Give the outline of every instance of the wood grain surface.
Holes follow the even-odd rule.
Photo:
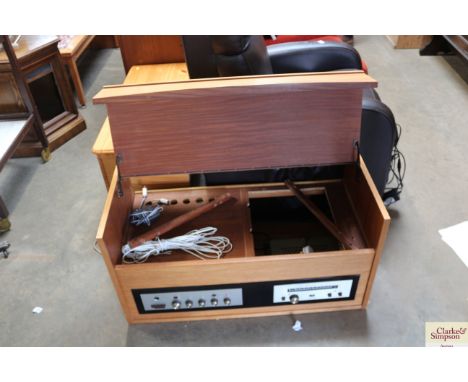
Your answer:
[[[95,103],[107,102],[112,138],[115,150],[123,159],[120,168],[122,176],[207,172],[281,167],[317,165],[352,162],[354,157],[353,143],[360,135],[362,87],[376,85],[374,81],[364,74],[352,72],[346,74],[263,76],[259,77],[181,82],[130,87],[134,94],[124,86],[101,91],[95,98]],[[114,90],[118,90],[115,96],[110,95]],[[147,87],[153,91],[148,94]],[[122,95],[122,88],[127,95]]]
[[[132,66],[139,65],[164,63],[185,62],[185,56],[181,36],[173,35],[121,35],[117,37],[121,52],[125,70],[127,73]]]
[[[184,91],[184,94],[191,95],[191,90],[195,90],[223,88],[229,87],[238,88],[238,94],[242,95],[247,88],[243,87],[251,87],[248,93],[252,93],[255,88],[258,92],[262,92],[262,86],[271,85],[290,85],[299,90],[302,83],[306,89],[314,88],[317,89],[334,89],[372,88],[377,87],[377,82],[370,76],[359,70],[344,71],[323,73],[312,72],[306,73],[294,73],[250,76],[224,77],[197,79],[192,79],[185,81],[173,81],[164,83],[142,84],[129,84],[109,85],[104,87],[93,99],[95,104],[133,101],[160,98],[163,93],[175,91]],[[269,91],[264,87],[265,91]]]
[[[363,247],[358,249],[300,254],[289,254],[270,256],[255,256],[251,239],[248,200],[255,197],[288,196],[292,194],[282,183],[267,184],[202,187],[148,191],[148,200],[157,200],[163,197],[178,202],[167,207],[159,222],[164,223],[228,191],[237,197],[235,203],[202,216],[173,232],[175,236],[195,228],[216,223],[220,234],[230,237],[234,246],[233,251],[220,260],[209,260],[201,261],[186,254],[174,252],[170,255],[157,257],[144,264],[121,264],[120,248],[133,234],[129,231],[127,218],[129,209],[137,207],[141,204],[141,194],[132,190],[129,178],[124,180],[124,198],[115,197],[116,180],[115,173],[99,228],[98,239],[102,253],[128,321],[134,323],[223,318],[312,312],[363,308],[367,303],[388,227],[388,216],[362,160],[362,170],[356,176],[354,164],[345,167],[345,178],[310,182],[297,182],[306,194],[327,193],[336,224],[342,230],[356,236],[356,243],[362,243]],[[131,290],[145,288],[189,286],[294,279],[343,275],[358,274],[360,278],[355,300],[291,306],[234,309],[225,311],[187,312],[174,312],[163,315],[153,314],[142,315],[138,313]]]

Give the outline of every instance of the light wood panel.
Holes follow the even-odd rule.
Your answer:
[[[395,49],[419,49],[426,45],[430,41],[431,36],[423,35],[387,35],[387,37],[393,45]]]
[[[140,315],[131,315],[128,322],[135,324],[153,323],[207,320],[230,319],[252,317],[277,316],[279,315],[302,314],[326,312],[349,310],[360,310],[363,306],[354,304],[348,301],[344,301],[339,303],[320,303],[280,306],[273,308],[269,307],[255,308],[229,309],[222,312],[216,311],[204,311],[208,314],[204,314],[195,311],[185,315],[178,313],[170,313],[163,316],[154,314]]]
[[[347,186],[347,191],[350,196],[355,213],[358,218],[364,234],[370,247],[375,248],[375,255],[370,272],[368,284],[363,302],[363,307],[367,306],[381,256],[391,220],[387,210],[383,203],[379,193],[374,184],[363,159],[361,158],[359,171],[356,175],[356,168],[350,167],[346,168],[344,180]]]
[[[121,52],[125,70],[127,73],[132,66],[139,65],[157,64],[179,62],[185,62],[185,56],[181,36],[171,35],[163,35],[159,36],[151,35],[122,35],[117,37]]]
[[[182,94],[190,95],[192,90],[199,91],[206,88],[213,94],[214,89],[238,88],[238,95],[245,94],[246,87],[250,87],[248,92],[252,93],[256,91],[260,94],[268,92],[267,86],[295,85],[297,90],[303,89],[308,90],[312,88],[319,89],[334,89],[373,88],[377,86],[377,82],[362,71],[354,70],[324,73],[295,73],[254,76],[208,78],[164,83],[125,85],[113,85],[105,86],[93,99],[95,104],[122,102],[159,98],[165,93],[176,91],[183,92]]]
[[[114,154],[114,149],[110,132],[109,120],[106,116],[106,118],[97,137],[92,149],[93,154],[98,156],[108,154]],[[115,165],[115,159],[114,162]]]
[[[108,193],[99,225],[97,235],[97,239],[101,247],[105,247],[110,266],[112,267],[121,261],[121,249],[127,235],[128,225],[128,216],[132,206],[133,196],[129,179],[123,179],[121,184],[122,186],[123,194],[122,198],[117,196],[117,172],[115,171],[111,186],[112,192]]]
[[[126,198],[116,198],[117,179],[118,180],[117,172],[115,169],[110,188],[113,191],[108,193],[101,217],[96,238],[98,244],[105,264],[124,313],[128,322],[133,320],[127,307],[130,302],[125,299],[123,290],[115,272],[114,265],[120,260],[121,252],[121,245],[124,234],[125,223],[133,194],[130,189],[128,182],[124,182],[122,186],[126,189]]]
[[[209,285],[257,282],[272,280],[285,280],[360,274],[370,270],[374,254],[374,249],[360,249],[324,252],[319,252],[311,254],[299,254],[228,258],[220,260],[199,260],[173,261],[139,264],[119,264],[115,266],[115,270],[124,285],[130,289]]]
[[[187,66],[186,63],[166,63],[168,64],[146,65],[138,65],[131,68],[125,79],[124,84],[145,84],[166,82],[179,81],[184,81],[189,79]]]

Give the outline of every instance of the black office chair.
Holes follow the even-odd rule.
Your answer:
[[[197,78],[288,73],[301,72],[319,72],[352,69],[362,69],[362,62],[358,52],[351,46],[345,43],[325,41],[309,41],[278,44],[267,47],[262,36],[183,36],[184,49],[190,78]],[[364,91],[362,106],[362,119],[360,143],[361,153],[378,190],[383,196],[388,178],[392,154],[396,139],[396,124],[391,110],[381,102],[377,93],[372,90]],[[209,185],[251,182],[283,181],[285,177],[297,180],[326,177],[339,170],[332,168],[324,170],[302,168],[298,169],[254,171],[233,173],[213,174],[201,174],[192,177],[193,183]]]

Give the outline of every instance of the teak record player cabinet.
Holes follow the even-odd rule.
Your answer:
[[[107,86],[94,99],[95,103],[107,105],[113,141],[118,161],[97,234],[99,246],[127,319],[131,323],[155,322],[361,309],[367,306],[389,225],[390,219],[356,146],[360,133],[362,89],[376,86],[376,81],[359,71],[322,74],[313,73],[210,79],[158,84]],[[122,264],[121,248],[136,232],[128,223],[129,212],[141,203],[141,191],[132,187],[132,178],[141,176],[314,166],[339,165],[341,175],[335,178],[297,182],[297,186],[310,198],[324,198],[329,208],[329,216],[352,243],[351,250],[341,245],[331,250],[289,251],[281,246],[299,232],[309,233],[309,219],[283,223],[281,217],[272,225],[252,210],[264,203],[275,205],[288,206],[294,196],[284,183],[251,184],[163,189],[154,188],[149,191],[149,201],[164,198],[171,200],[156,224],[161,224],[197,207],[228,191],[236,199],[168,233],[164,237],[173,237],[204,226],[218,227],[218,234],[230,237],[234,249],[219,260],[200,260],[182,252],[154,257],[144,264]],[[279,246],[279,251],[267,253],[257,248],[263,238],[254,232],[259,224],[268,231],[268,243]]]

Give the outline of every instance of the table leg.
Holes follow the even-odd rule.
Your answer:
[[[70,59],[67,63],[69,67],[72,79],[77,95],[79,102],[81,106],[85,106],[86,102],[84,91],[78,70],[75,59]]]

